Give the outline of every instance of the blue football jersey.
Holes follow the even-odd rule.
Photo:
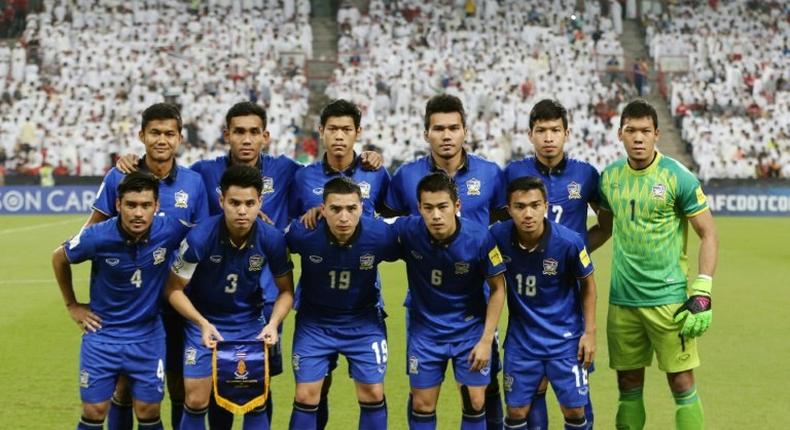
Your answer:
[[[323,204],[323,188],[325,183],[336,176],[346,176],[358,184],[361,190],[363,205],[363,215],[372,216],[383,205],[390,182],[389,173],[383,168],[373,171],[362,170],[360,159],[356,155],[354,161],[350,167],[344,171],[340,172],[333,170],[326,161],[326,155],[323,160],[315,162],[303,168],[296,173],[290,197],[290,213],[295,217],[300,216],[310,209]]]
[[[195,224],[208,216],[208,202],[206,189],[200,175],[191,170],[181,166],[175,165],[169,176],[159,181],[159,195],[160,211],[158,215],[167,215]],[[95,201],[92,208],[110,217],[117,216],[116,204],[117,194],[117,188],[125,175],[116,168],[112,168],[106,175],[100,187]],[[138,168],[143,171],[147,171],[144,156],[138,164]]]
[[[169,273],[170,255],[175,252],[188,230],[187,226],[176,218],[155,216],[147,236],[136,242],[121,228],[119,219],[115,217],[86,228],[63,246],[70,264],[76,264],[88,260],[92,262],[90,281],[90,309],[102,319],[102,329],[85,334],[85,339],[111,343],[129,343],[138,342],[142,339],[154,339],[165,336],[159,315],[161,302],[160,297]]]
[[[490,211],[504,207],[506,203],[506,184],[503,172],[496,164],[471,154],[465,154],[464,166],[457,172],[454,178],[461,203],[461,216],[487,226],[490,219]],[[419,210],[417,199],[417,186],[421,179],[427,175],[438,170],[431,155],[429,155],[403,165],[394,173],[385,202],[387,207],[398,213],[412,215],[419,215]]]
[[[484,283],[486,279],[505,271],[505,266],[493,238],[485,226],[464,218],[457,218],[459,224],[455,234],[446,241],[439,242],[432,238],[421,216],[399,217],[394,225],[401,241],[403,257],[406,261],[410,298],[407,304],[409,311],[409,331],[445,341],[459,340],[482,335],[487,306]]]
[[[219,327],[238,329],[247,324],[256,324],[262,317],[264,301],[264,293],[260,284],[261,273],[267,266],[275,278],[286,274],[293,269],[282,232],[259,219],[255,223],[246,243],[240,249],[230,242],[224,215],[210,217],[192,229],[182,243],[173,267],[174,273],[179,274],[184,264],[196,264],[186,292],[196,309],[213,324]]]
[[[275,157],[262,153],[258,163],[263,181],[262,195],[263,199],[262,210],[274,223],[277,228],[283,229],[288,225],[290,218],[288,211],[288,194],[295,174],[302,166],[298,163],[283,155]],[[230,156],[221,156],[211,160],[201,160],[194,163],[190,168],[199,173],[203,180],[208,194],[209,210],[209,215],[218,215],[223,213],[218,200],[221,194],[220,185],[221,178],[225,171],[230,165]]]
[[[577,232],[587,242],[587,225],[588,203],[598,201],[599,172],[593,166],[586,162],[568,158],[566,155],[557,167],[550,169],[544,165],[535,157],[529,157],[521,160],[513,161],[506,167],[505,172],[508,184],[519,177],[530,176],[541,178],[547,188],[549,208],[546,216],[552,220]]]
[[[527,352],[531,358],[562,358],[576,355],[579,337],[584,333],[584,325],[582,307],[577,280],[591,275],[594,269],[582,239],[576,232],[549,220],[544,220],[545,230],[539,246],[531,252],[523,248],[518,242],[513,221],[510,220],[492,225],[491,230],[507,267],[508,304],[509,316],[505,347],[511,346]]]
[[[377,267],[382,261],[396,261],[400,256],[400,245],[394,228],[383,222],[370,217],[362,217],[354,234],[347,244],[341,245],[334,239],[325,220],[321,220],[316,229],[308,229],[294,220],[285,236],[290,250],[301,256],[301,275],[299,280],[300,300],[298,317],[303,320],[323,324],[347,325],[367,321],[377,316],[380,300],[380,283]]]

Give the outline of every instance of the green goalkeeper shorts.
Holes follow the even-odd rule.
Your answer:
[[[682,324],[673,322],[675,311],[683,304],[673,304],[650,307],[629,307],[610,304],[608,309],[607,326],[608,346],[611,368],[617,370],[630,370],[648,367],[652,364],[653,352],[656,355],[659,369],[668,373],[677,373],[695,368],[700,365],[696,339],[682,339],[679,335]]]

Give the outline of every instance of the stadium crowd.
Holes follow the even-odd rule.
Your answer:
[[[647,29],[647,41],[653,58],[657,61],[663,56],[688,57],[689,73],[672,78],[669,96],[671,110],[698,167],[701,179],[730,177],[741,178],[790,177],[790,47],[788,43],[790,7],[779,2],[720,1],[716,2],[680,2],[670,7],[667,15],[651,15]]]
[[[312,35],[309,23],[310,4],[308,0],[266,1],[215,1],[204,4],[171,0],[76,2],[45,0],[43,12],[28,15],[25,32],[13,48],[0,46],[0,77],[0,104],[0,159],[9,172],[32,173],[45,163],[55,168],[57,173],[79,175],[103,175],[112,164],[112,154],[142,151],[137,137],[139,111],[168,94],[182,106],[186,134],[180,159],[184,164],[226,152],[222,132],[223,115],[233,103],[247,99],[258,100],[267,107],[271,119],[268,127],[273,137],[271,153],[292,155],[298,128],[307,109],[307,87],[299,62],[291,59],[296,51],[311,56]]]

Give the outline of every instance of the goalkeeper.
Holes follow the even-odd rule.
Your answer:
[[[718,241],[713,219],[698,179],[678,162],[658,152],[655,147],[659,135],[656,110],[644,100],[635,100],[627,105],[622,112],[618,136],[628,156],[608,166],[600,177],[601,208],[613,213],[613,259],[607,329],[610,366],[617,371],[619,398],[616,429],[643,429],[646,419],[643,398],[644,368],[651,365],[654,351],[660,369],[665,372],[676,403],[676,429],[702,429],[704,425],[703,409],[694,380],[693,369],[700,364],[696,341],[709,327],[712,319],[711,289],[717,256]],[[701,239],[699,257],[699,273],[688,288],[686,247],[688,222]],[[591,248],[599,247],[602,241],[591,238]]]

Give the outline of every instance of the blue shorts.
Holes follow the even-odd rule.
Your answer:
[[[270,376],[275,376],[281,374],[283,371],[282,350],[281,346],[283,341],[281,339],[283,327],[281,323],[278,327],[278,342],[274,345],[269,347],[269,351],[268,355],[269,361],[269,372]],[[264,316],[268,322],[273,312],[274,302],[270,303],[265,303],[264,308]]]
[[[349,375],[354,381],[365,384],[375,384],[383,382],[387,367],[388,352],[386,338],[386,326],[382,321],[353,327],[329,327],[308,323],[301,323],[297,320],[293,341],[292,365],[296,382],[301,383],[315,382],[324,378],[337,364],[338,355],[343,354],[349,363]]]
[[[85,403],[101,403],[111,399],[119,375],[126,375],[130,381],[132,398],[147,403],[160,403],[163,398],[165,343],[164,338],[128,344],[107,343],[96,341],[83,341],[81,345],[79,379],[81,400]]]
[[[528,358],[516,351],[506,350],[504,356],[504,370],[503,383],[506,405],[513,408],[522,407],[530,405],[543,377],[547,377],[561,405],[568,408],[575,408],[585,406],[589,400],[588,372],[582,365],[575,356],[557,359],[538,359]]]
[[[184,353],[183,357],[184,369],[183,374],[185,378],[204,378],[212,376],[212,356],[213,350],[206,347],[202,344],[201,332],[198,326],[190,322],[185,322],[185,332]],[[224,340],[248,340],[255,339],[260,333],[263,327],[262,323],[241,328],[238,330],[231,330],[221,327],[217,328]]]
[[[491,364],[478,371],[471,371],[468,359],[471,352],[479,339],[474,339],[451,342],[438,341],[410,332],[407,336],[407,370],[412,388],[423,389],[438,386],[443,382],[448,361],[452,360],[455,379],[460,384],[471,386],[488,386],[491,382]]]
[[[184,330],[185,319],[168,305],[165,305],[165,309],[162,313],[162,320],[166,336],[166,357],[165,368],[168,374],[174,373],[180,375],[183,373]]]

